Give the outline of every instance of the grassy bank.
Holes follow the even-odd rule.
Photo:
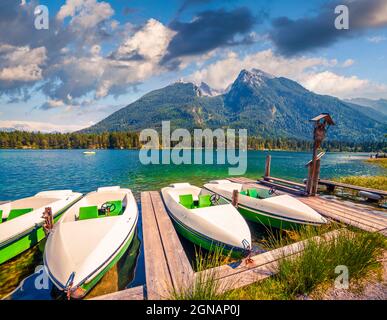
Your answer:
[[[351,233],[347,232],[340,235],[332,241],[328,241],[318,242],[314,240],[310,240],[304,251],[300,255],[295,258],[287,258],[280,261],[276,274],[270,278],[261,282],[242,289],[236,290],[228,294],[228,299],[251,299],[255,300],[262,299],[297,299],[298,297],[312,294],[318,287],[325,284],[329,287],[334,286],[334,281],[338,275],[335,272],[335,268],[342,265],[347,267],[349,271],[349,276],[350,290],[361,279],[367,276],[370,271],[374,271],[380,269],[381,265],[378,259],[382,254],[386,246],[385,239],[382,235],[362,232]]]
[[[386,239],[382,235],[360,231],[340,233],[334,240],[310,240],[302,253],[294,257],[281,259],[276,269],[276,274],[262,281],[246,287],[218,295],[218,284],[216,280],[216,271],[212,271],[204,278],[197,278],[194,285],[190,289],[173,296],[174,299],[198,299],[209,300],[224,299],[247,300],[274,300],[281,299],[289,300],[312,294],[321,286],[333,287],[336,277],[335,268],[340,265],[346,266],[349,271],[350,290],[361,279],[363,279],[371,272],[380,270],[381,266],[379,259],[386,248]],[[279,238],[276,234],[268,240],[267,247],[274,249],[290,243],[289,235],[282,232]],[[197,263],[205,269],[222,263],[221,256],[217,254],[214,261],[214,255],[208,257],[199,255]],[[300,239],[309,238],[322,233],[316,228],[306,228],[293,233],[293,237]]]
[[[387,191],[387,176],[349,176],[347,177],[335,178],[332,180],[348,184],[364,187],[383,190]]]
[[[387,169],[387,158],[373,158],[371,159],[367,159],[366,162],[372,164],[378,165],[382,167]]]

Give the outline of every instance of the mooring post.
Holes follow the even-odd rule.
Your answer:
[[[314,132],[313,134],[314,138],[313,149],[313,153],[312,160],[310,164],[310,171],[308,175],[307,190],[307,194],[311,196],[316,195],[318,184],[320,169],[320,157],[318,157],[317,152],[321,145],[325,137],[327,129],[330,125],[334,125],[333,121],[329,114],[323,113],[318,116],[310,120],[310,121],[314,122]]]
[[[270,177],[270,173],[271,161],[271,155],[267,155],[266,158],[265,168],[265,172],[264,177],[267,178],[265,177]]]
[[[239,191],[237,190],[233,190],[232,201],[232,205],[237,208],[238,207],[239,195]]]
[[[316,159],[316,164],[314,173],[314,177],[312,181],[311,191],[311,195],[313,196],[317,194],[318,187],[318,183],[320,175],[320,164],[321,160],[319,158],[317,161]]]

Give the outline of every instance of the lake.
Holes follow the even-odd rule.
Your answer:
[[[141,190],[156,190],[175,182],[189,182],[199,186],[211,179],[228,177],[228,165],[142,165],[139,159],[139,150],[97,150],[95,155],[85,156],[82,150],[0,150],[0,200],[12,200],[30,196],[44,190],[67,189],[84,193],[92,191],[101,186],[118,185],[132,189],[138,201]],[[35,269],[42,264],[43,242],[15,259],[0,266],[0,298],[13,290],[20,285],[10,298],[15,299],[48,299],[55,298],[51,284],[47,290],[36,290],[34,284],[36,278]],[[122,259],[105,276],[88,297],[94,296],[145,283],[144,268],[144,261],[141,243],[142,236],[140,220],[136,239]],[[351,175],[386,175],[386,169],[363,162],[369,155],[364,153],[327,153],[322,160],[321,169],[321,178],[329,178]],[[305,165],[311,158],[311,153],[300,152],[271,151],[271,175],[301,181],[308,175]],[[257,179],[263,175],[266,155],[270,152],[258,151],[248,151],[247,156],[247,171],[244,176]],[[193,250],[190,244],[184,243],[187,250]],[[260,236],[259,230],[251,230]]]

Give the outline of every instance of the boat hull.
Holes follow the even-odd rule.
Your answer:
[[[224,255],[230,255],[232,258],[239,259],[246,257],[248,255],[248,251],[240,248],[232,247],[229,245],[207,237],[186,226],[183,224],[170,214],[175,228],[179,234],[189,241],[200,247],[212,252],[218,250]]]
[[[101,272],[100,272],[87,283],[82,285],[79,287],[81,290],[82,294],[81,296],[73,295],[72,294],[72,298],[77,299],[83,298],[85,296],[89,293],[91,289],[95,287],[97,284],[110,269],[119,261],[128,249],[130,246],[133,240],[135,233],[135,229],[129,236],[128,240],[127,240],[118,252],[116,256],[103,268]]]
[[[240,206],[239,205],[238,210],[245,219],[252,222],[264,225],[267,227],[288,230],[297,230],[302,226],[306,223],[297,223],[288,221],[278,218],[274,217],[268,213],[255,210]]]
[[[14,258],[25,251],[31,248],[37,244],[41,241],[46,238],[44,230],[42,226],[37,226],[27,233],[21,235],[11,242],[6,244],[2,247],[0,247],[0,265]],[[70,206],[75,203],[71,203],[59,212],[54,216],[54,223],[58,221],[62,215]]]

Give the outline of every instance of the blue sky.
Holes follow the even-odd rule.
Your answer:
[[[297,81],[310,90],[343,98],[367,97],[372,99],[387,98],[387,0],[316,0],[312,1],[292,0],[254,0],[171,0],[167,1],[145,0],[63,0],[59,1],[45,0],[2,0],[0,7],[0,127],[14,127],[27,129],[70,131],[89,126],[150,91],[180,80],[189,81],[199,84],[203,81],[219,91],[226,89],[242,69],[258,68],[278,76],[284,76]],[[349,9],[350,30],[334,29],[334,7],[345,3]],[[48,30],[35,30],[34,25],[34,11],[37,5],[46,5],[49,10],[50,25]]]

